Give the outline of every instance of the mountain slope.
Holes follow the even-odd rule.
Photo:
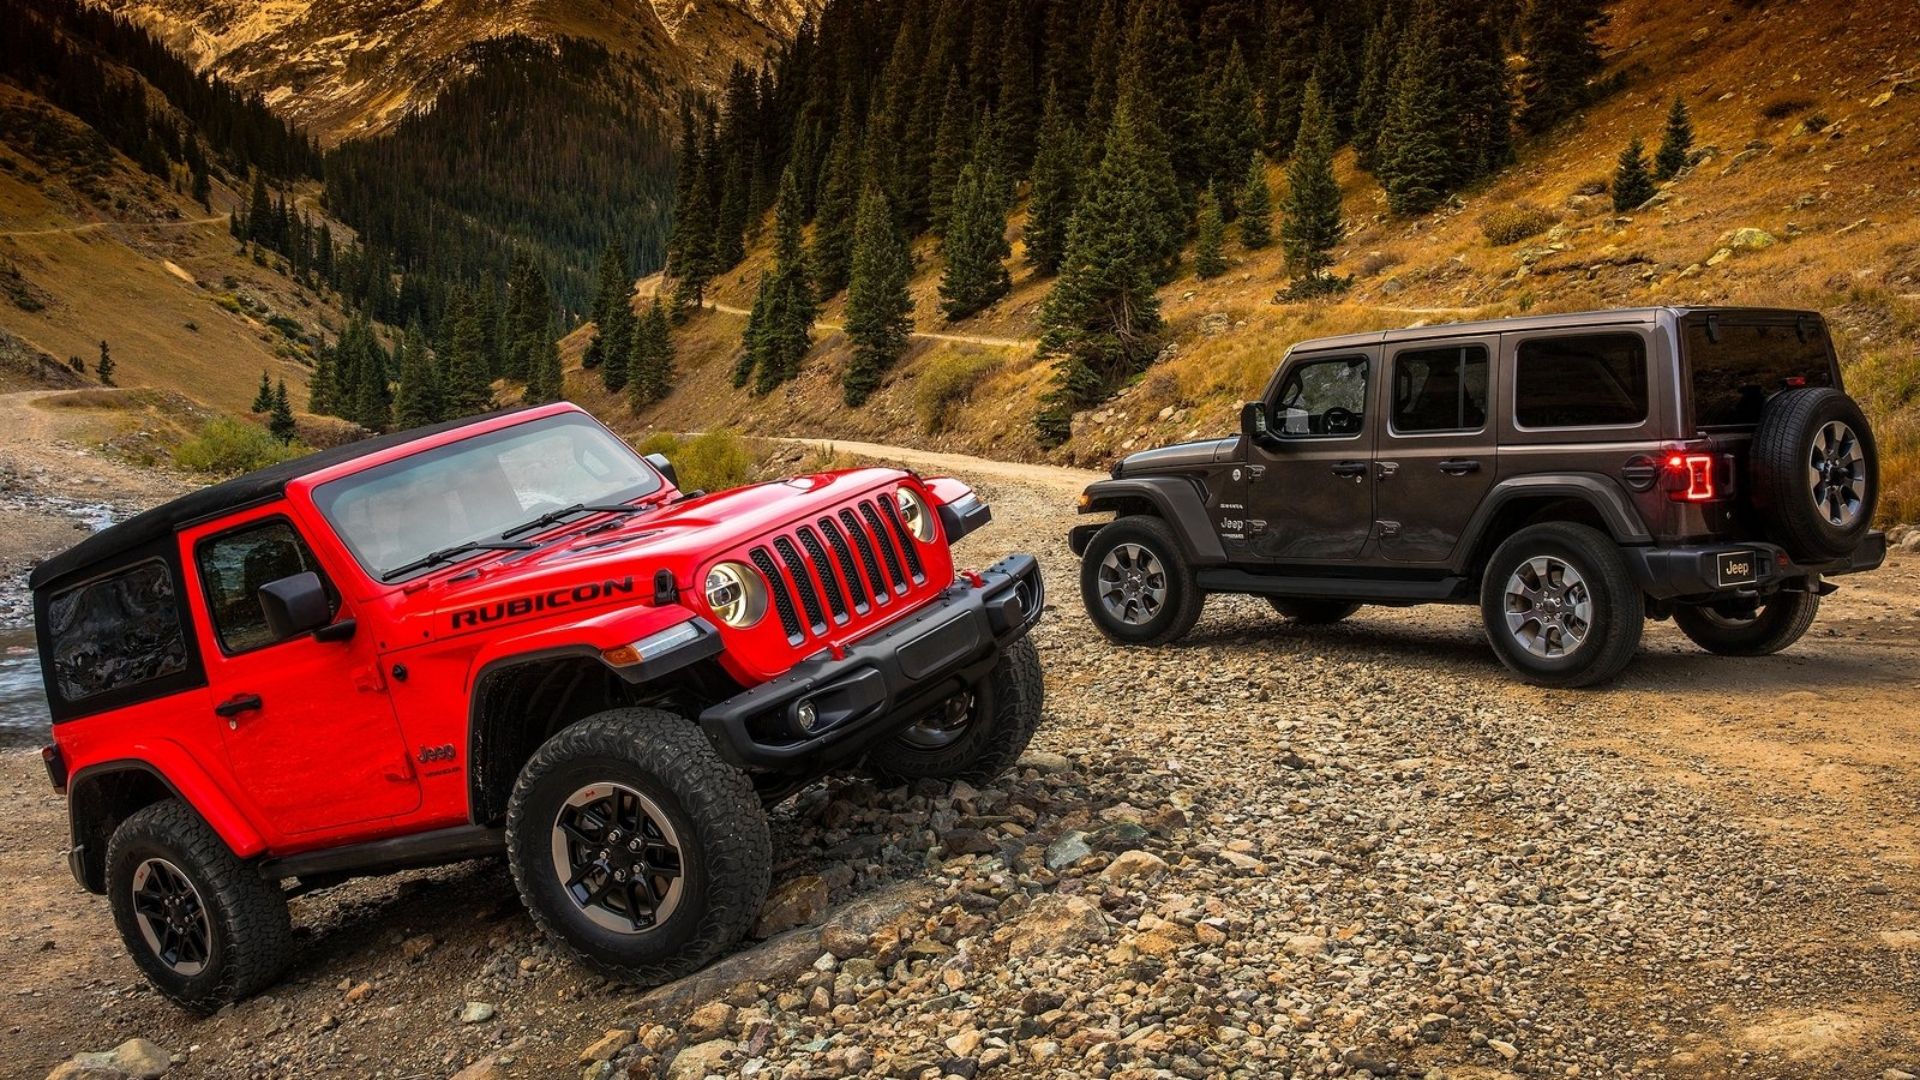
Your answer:
[[[633,0],[450,0],[427,4],[397,0],[104,0],[105,6],[140,23],[203,69],[260,94],[278,111],[330,144],[386,131],[406,117],[428,110],[444,91],[475,70],[471,46],[514,36],[549,42],[570,38],[597,43],[628,62],[654,92],[654,105],[665,104],[667,91],[677,86],[715,87],[736,58],[752,62],[781,40],[816,3],[812,0],[689,0],[669,4],[665,22],[654,4]]]
[[[1668,303],[1745,303],[1820,308],[1833,318],[1851,388],[1872,411],[1888,457],[1890,513],[1907,520],[1920,511],[1920,223],[1911,215],[1920,149],[1920,89],[1903,65],[1914,43],[1906,5],[1896,0],[1865,0],[1847,5],[1765,3],[1710,10],[1641,0],[1615,4],[1604,39],[1613,93],[1562,126],[1519,146],[1519,163],[1430,215],[1390,215],[1380,185],[1342,153],[1338,170],[1349,231],[1333,271],[1356,278],[1352,292],[1331,302],[1284,302],[1277,295],[1287,281],[1277,247],[1251,253],[1229,243],[1230,270],[1212,281],[1195,279],[1190,258],[1159,296],[1168,323],[1162,359],[1106,404],[1075,416],[1072,439],[1053,459],[1098,466],[1129,450],[1196,434],[1231,431],[1238,403],[1258,391],[1290,343],[1324,334],[1535,311]],[[1029,429],[1051,369],[1026,349],[1000,349],[984,360],[967,358],[979,349],[923,339],[864,410],[841,405],[836,380],[848,357],[843,337],[822,331],[798,382],[763,399],[730,388],[724,374],[738,355],[742,319],[718,310],[693,316],[680,332],[684,388],[662,405],[622,423],[670,427],[735,423],[776,434],[864,437],[903,427],[928,446],[1034,459],[1044,456]],[[1621,148],[1635,133],[1654,143],[1675,95],[1689,103],[1702,160],[1645,207],[1618,215],[1603,192]],[[1018,211],[1014,214],[1013,294],[977,317],[947,325],[933,295],[942,261],[931,244],[921,245],[913,288],[918,330],[1032,339],[1048,283],[1023,264]],[[758,250],[708,292],[735,309],[749,307],[767,252]],[[1537,209],[1538,233],[1511,244],[1492,243],[1482,226],[1489,213],[1520,206]],[[953,402],[937,434],[920,429],[922,403],[946,393]],[[1738,229],[1762,229],[1773,242],[1751,250],[1735,242]],[[1269,175],[1277,196],[1285,185],[1277,167]],[[838,300],[821,317],[839,319]]]

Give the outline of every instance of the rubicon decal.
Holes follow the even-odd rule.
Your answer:
[[[633,577],[580,585],[488,604],[455,612],[451,624],[453,629],[471,628],[494,622],[521,618],[539,613],[588,603],[621,594],[632,594],[635,589]]]

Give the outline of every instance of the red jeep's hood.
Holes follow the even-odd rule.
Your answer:
[[[901,470],[872,468],[791,478],[691,499],[623,519],[595,514],[530,538],[542,542],[537,550],[489,555],[429,574],[393,593],[397,641],[412,643],[555,617],[563,612],[651,602],[656,573],[669,570],[679,591],[695,592],[707,563],[747,542],[875,491],[889,491],[910,476]]]

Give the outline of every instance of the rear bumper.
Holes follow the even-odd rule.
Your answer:
[[[1760,542],[1662,548],[1628,547],[1624,552],[1643,591],[1657,599],[1704,597],[1752,590],[1769,591],[1789,582],[1868,571],[1878,568],[1886,560],[1885,534],[1874,530],[1851,555],[1824,563],[1797,563],[1779,546]],[[1755,576],[1751,581],[1723,583],[1720,571],[1721,557],[1745,551],[1754,554]]]
[[[788,673],[703,710],[699,721],[722,755],[741,768],[787,773],[816,772],[858,755],[872,742],[891,735],[943,701],[986,677],[1006,647],[1028,632],[1044,611],[1044,592],[1037,563],[1031,556],[1016,554],[970,579],[963,577],[911,618],[846,647],[839,658],[820,656],[797,665]],[[804,704],[815,718],[810,731],[801,722]]]

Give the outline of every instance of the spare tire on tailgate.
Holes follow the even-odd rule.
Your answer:
[[[1750,474],[1756,507],[1763,513],[1772,537],[1800,561],[1822,562],[1847,556],[1860,544],[1871,527],[1878,493],[1878,460],[1872,433],[1862,410],[1850,397],[1835,388],[1807,387],[1780,392],[1767,403],[1751,447]]]

